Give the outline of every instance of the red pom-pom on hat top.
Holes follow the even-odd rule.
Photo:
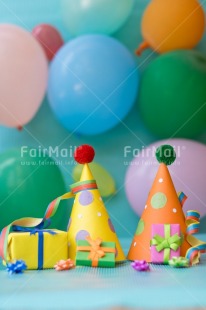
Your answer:
[[[74,153],[74,159],[80,164],[84,164],[92,162],[94,158],[95,154],[95,152],[92,146],[88,145],[85,144],[78,147],[77,148]]]

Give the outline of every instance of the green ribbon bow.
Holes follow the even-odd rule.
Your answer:
[[[175,268],[180,268],[189,267],[189,260],[187,258],[183,257],[174,257],[170,260],[169,261],[169,265]]]
[[[151,241],[151,245],[157,246],[156,247],[157,252],[162,252],[160,251],[164,250],[164,263],[168,263],[170,256],[170,251],[171,249],[175,251],[179,248],[182,242],[182,240],[180,236],[178,236],[177,232],[175,235],[171,236],[170,235],[170,226],[169,224],[165,224],[164,227],[164,231],[165,237],[163,237],[159,235],[155,235]]]

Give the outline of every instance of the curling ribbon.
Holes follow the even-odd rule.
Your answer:
[[[186,221],[187,231],[187,235],[191,235],[199,232],[200,220],[200,216],[199,212],[198,212],[194,210],[191,210],[187,211]]]
[[[181,205],[183,207],[184,204],[188,197],[182,192],[178,192],[178,198]]]
[[[187,230],[186,234],[187,234],[186,238],[191,247],[186,253],[186,257],[189,261],[191,265],[194,265],[199,263],[200,253],[206,253],[206,242],[203,242],[192,235],[199,232],[200,220],[200,213],[194,210],[189,210],[191,211],[187,211],[186,222]]]
[[[70,186],[71,192],[69,192],[64,195],[57,198],[50,203],[46,211],[44,216],[44,220],[49,218],[53,216],[56,212],[59,206],[61,200],[65,199],[74,198],[76,194],[82,191],[87,190],[97,189],[97,185],[95,180],[88,180],[86,181],[78,182],[71,185]]]
[[[81,191],[95,189],[97,189],[97,185],[95,180],[90,180],[86,181],[82,181],[75,183],[70,186],[71,192],[69,192],[63,195],[58,197],[51,202],[48,206],[46,210],[45,214],[43,218],[22,218],[14,221],[3,229],[0,236],[0,257],[7,262],[7,257],[8,237],[9,233],[13,230],[13,226],[18,226],[32,228],[41,228],[41,230],[45,223],[47,223],[50,218],[54,216],[60,204],[61,200],[62,200],[68,199],[76,197],[74,196]]]

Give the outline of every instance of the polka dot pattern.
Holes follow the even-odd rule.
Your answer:
[[[79,202],[82,206],[86,206],[92,203],[94,199],[93,195],[90,191],[84,190],[86,191],[82,191],[79,197]]]
[[[165,194],[161,192],[159,192],[155,194],[152,197],[151,201],[151,205],[154,209],[158,209],[162,208],[166,205],[167,201],[167,198]]]
[[[159,181],[159,183],[163,183],[163,178],[160,178]]]
[[[115,233],[115,230],[113,225],[111,219],[108,219],[108,222],[110,230],[114,233]]]
[[[141,219],[140,219],[138,224],[137,229],[135,233],[136,235],[140,235],[144,230],[145,225],[143,220]]]
[[[177,213],[177,209],[173,208],[173,213]]]
[[[76,239],[76,241],[81,240],[85,240],[85,238],[89,235],[90,235],[88,231],[84,230],[80,230],[76,235],[75,241]]]
[[[103,216],[102,215],[101,212],[98,212],[97,215],[99,217]]]

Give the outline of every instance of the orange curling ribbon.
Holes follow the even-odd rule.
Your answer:
[[[77,247],[77,251],[88,251],[90,252],[88,258],[89,259],[92,261],[92,267],[97,267],[98,265],[98,260],[106,255],[104,254],[107,253],[115,253],[115,249],[106,247],[101,247],[102,240],[99,238],[95,239],[97,240],[92,240],[90,236],[87,236],[86,239],[90,245],[91,246],[79,246]]]

